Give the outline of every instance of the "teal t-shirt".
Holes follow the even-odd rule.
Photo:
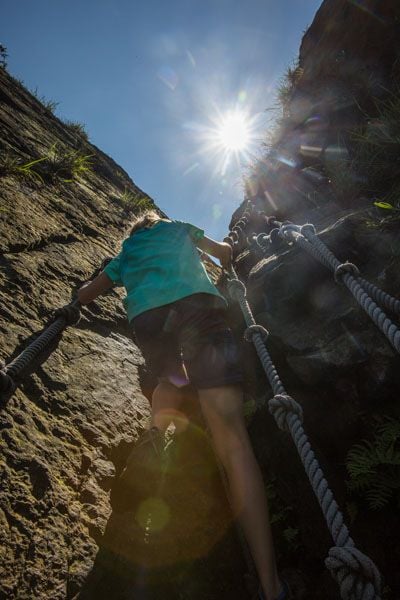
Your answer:
[[[124,286],[127,294],[123,301],[129,320],[148,310],[162,306],[196,293],[206,293],[218,296],[224,299],[210,279],[201,260],[195,245],[204,235],[204,231],[190,224],[178,221],[159,221],[150,228],[140,229],[123,241],[121,252],[103,270],[116,286]]]

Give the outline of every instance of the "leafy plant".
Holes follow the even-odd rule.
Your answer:
[[[52,180],[59,179],[65,182],[70,182],[75,178],[77,178],[85,172],[91,170],[92,166],[91,155],[83,155],[75,150],[61,151],[55,143],[50,149],[44,160],[39,166],[39,172],[44,179]]]
[[[34,167],[46,159],[42,158],[27,162],[28,163],[22,163],[20,158],[13,157],[7,154],[0,157],[0,177],[9,175],[13,175],[25,177],[34,180],[38,180],[43,183],[43,180],[39,173],[35,169]]]
[[[369,507],[373,509],[381,509],[395,495],[400,506],[400,421],[392,418],[386,418],[385,422],[379,426],[375,434],[373,442],[366,440],[353,446],[347,456],[346,466],[350,477],[349,488],[354,491],[364,493]]]
[[[298,537],[299,533],[299,529],[288,526],[283,531],[283,536],[289,546],[292,550],[296,550],[299,546],[299,542]]]
[[[373,202],[374,206],[375,206],[382,209],[396,211],[400,211],[400,208],[397,208],[395,207],[391,204],[387,202],[375,201]]]
[[[278,549],[284,553],[297,551],[301,544],[299,538],[299,529],[292,526],[291,522],[293,519],[291,514],[293,509],[291,506],[285,505],[277,491],[274,478],[266,486],[266,491],[270,513],[270,521],[272,526],[276,526],[276,533]]]
[[[125,189],[121,197],[122,202],[126,204],[134,204],[139,196],[137,194],[125,188]]]

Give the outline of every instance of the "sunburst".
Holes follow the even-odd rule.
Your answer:
[[[238,111],[228,112],[221,120],[216,130],[216,137],[223,149],[232,152],[245,152],[248,150],[251,139],[251,135],[250,124],[247,116],[244,112]]]
[[[208,154],[215,167],[215,172],[224,175],[227,169],[230,164],[235,165],[239,169],[249,163],[252,159],[257,148],[259,135],[257,123],[258,115],[252,117],[244,110],[236,108],[223,113],[217,110],[215,117],[211,119],[212,123],[211,127],[204,128],[202,133],[203,143],[202,152]]]

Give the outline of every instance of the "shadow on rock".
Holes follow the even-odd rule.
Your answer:
[[[187,429],[166,441],[161,456],[152,455],[153,449],[149,447],[149,457],[143,457],[143,450],[128,478],[117,478],[111,493],[112,513],[103,536],[99,542],[100,547],[93,568],[80,592],[72,597],[80,599],[151,600],[165,599],[202,600],[245,599],[247,595],[244,583],[245,566],[238,541],[234,522],[207,434],[198,423],[190,420]]]

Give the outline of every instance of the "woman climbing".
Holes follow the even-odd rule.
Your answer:
[[[216,451],[227,475],[233,505],[238,515],[258,572],[261,585],[258,595],[259,600],[286,600],[289,596],[286,584],[281,582],[278,575],[271,532],[266,495],[261,473],[250,443],[243,415],[242,373],[239,365],[237,348],[232,333],[226,323],[226,301],[211,281],[200,259],[197,247],[219,259],[223,268],[229,267],[232,259],[232,251],[229,244],[218,242],[204,236],[204,232],[193,225],[161,218],[155,211],[147,211],[136,218],[131,227],[130,235],[124,240],[121,251],[96,278],[82,286],[77,295],[82,304],[89,303],[112,286],[124,286],[127,294],[124,304],[137,341],[148,366],[159,382],[152,396],[152,426],[147,435],[154,444],[169,425],[170,419],[162,419],[166,407],[177,410],[182,400],[181,387],[190,381],[197,391],[202,411],[211,433]]]

